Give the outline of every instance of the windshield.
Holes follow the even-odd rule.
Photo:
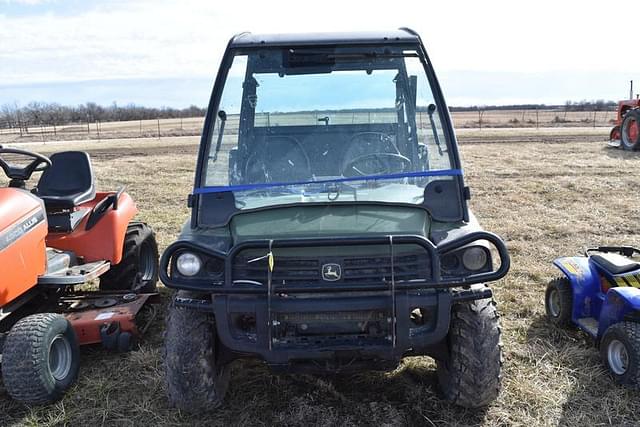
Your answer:
[[[422,204],[425,197],[425,188],[433,181],[452,181],[459,171],[453,170],[448,141],[442,129],[442,112],[436,103],[422,62],[414,49],[380,47],[267,49],[235,54],[228,73],[208,144],[207,158],[200,191],[233,191],[236,210],[294,203],[317,202],[378,202]],[[455,186],[445,185],[447,191],[455,190]]]

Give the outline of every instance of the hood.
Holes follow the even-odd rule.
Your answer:
[[[257,239],[274,239],[297,238],[363,236],[411,234],[424,236],[428,238],[431,220],[425,209],[410,207],[356,204],[352,205],[305,206],[283,207],[237,214],[230,221],[230,230],[234,243]]]

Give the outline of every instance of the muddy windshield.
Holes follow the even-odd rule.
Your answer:
[[[433,181],[453,183],[458,170],[453,170],[450,144],[442,127],[443,113],[434,99],[423,63],[415,50],[386,47],[265,49],[236,53],[229,69],[207,143],[207,156],[200,191],[232,191],[236,209],[249,209],[282,204],[313,202],[376,202],[422,204],[426,196],[425,188]],[[457,191],[456,185],[442,185],[443,191]]]

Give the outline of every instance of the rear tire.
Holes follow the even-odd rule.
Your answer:
[[[2,359],[2,374],[6,390],[13,399],[28,404],[44,404],[53,402],[61,398],[64,393],[76,380],[79,368],[79,349],[77,337],[70,323],[62,315],[50,313],[30,315],[22,319],[15,324],[9,332],[4,345]]]
[[[572,325],[571,317],[573,302],[573,291],[569,281],[566,277],[554,279],[548,283],[545,295],[545,304],[546,314],[549,322],[558,327],[568,327]]]
[[[168,312],[165,339],[165,376],[169,403],[175,407],[188,412],[210,411],[221,406],[228,387],[229,379],[229,371],[228,366],[218,364],[218,343],[216,333],[215,320],[212,314],[177,306],[175,302],[175,296],[190,297],[190,293],[180,290],[172,299]]]
[[[452,316],[449,333],[447,339],[449,354],[448,360],[437,360],[437,371],[440,388],[444,398],[457,405],[468,408],[485,407],[497,398],[501,385],[501,377],[502,355],[501,332],[495,301],[491,299],[484,299],[453,305]]]
[[[159,263],[158,248],[154,232],[147,224],[139,222],[131,222],[127,229],[124,241],[122,258],[119,264],[111,266],[111,269],[100,278],[100,291],[128,291],[144,293],[152,293],[156,291],[156,284],[158,279]]]
[[[605,330],[600,346],[601,357],[617,383],[630,386],[637,388],[640,386],[640,324],[628,321],[614,324]]]
[[[640,149],[640,112],[634,109],[627,112],[623,118],[620,130],[621,138],[621,144],[625,150],[635,151]]]

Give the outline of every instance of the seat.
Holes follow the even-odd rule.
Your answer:
[[[640,269],[640,263],[634,261],[622,255],[611,253],[603,253],[601,254],[597,254],[590,257],[592,261],[603,269],[615,275],[629,272]]]
[[[47,210],[56,210],[71,209],[83,203],[94,199],[96,194],[93,171],[89,156],[86,152],[74,151],[55,153],[50,158],[52,165],[44,171],[38,183],[38,195],[44,202]]]

